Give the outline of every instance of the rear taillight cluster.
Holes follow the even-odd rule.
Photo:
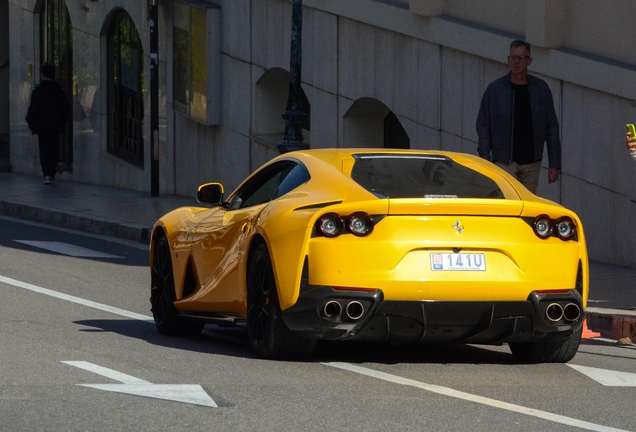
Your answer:
[[[373,231],[374,225],[372,218],[366,212],[357,212],[353,213],[348,216],[341,216],[334,212],[323,214],[316,222],[316,231],[326,237],[333,238],[345,233],[349,233],[361,237],[369,235]]]
[[[566,215],[555,220],[551,219],[548,215],[543,214],[538,216],[534,219],[533,228],[535,234],[542,239],[546,239],[551,236],[555,236],[564,241],[570,240],[575,238],[576,230],[575,224],[571,218]]]

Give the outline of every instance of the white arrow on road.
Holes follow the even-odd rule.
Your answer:
[[[567,365],[605,386],[620,387],[636,387],[636,374],[632,373],[615,371],[598,368],[569,364]]]
[[[203,389],[200,385],[182,385],[160,384],[153,384],[147,381],[84,361],[61,361],[63,363],[98,374],[120,382],[123,384],[77,384],[79,385],[108,391],[166,400],[181,402],[210,407],[218,407],[214,401]]]
[[[123,258],[123,257],[97,251],[67,243],[59,242],[40,241],[20,240],[14,240],[14,241],[32,246],[38,248],[70,256],[76,257],[99,258]]]

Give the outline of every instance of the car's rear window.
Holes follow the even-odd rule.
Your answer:
[[[351,175],[352,179],[380,198],[504,198],[504,194],[494,180],[462,165],[445,156],[390,155],[384,154],[365,154],[363,155],[354,155],[355,160]]]

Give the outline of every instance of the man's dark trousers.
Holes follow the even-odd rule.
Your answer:
[[[42,170],[44,176],[55,177],[57,164],[59,162],[60,146],[60,133],[54,133],[52,134],[48,133],[42,134],[41,132],[38,136],[41,166]]]

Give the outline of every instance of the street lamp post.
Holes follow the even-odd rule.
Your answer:
[[[148,4],[149,8],[148,12],[150,24],[150,98],[151,102],[150,117],[151,139],[151,160],[150,165],[151,187],[151,197],[159,197],[159,91],[158,60],[158,0],[149,0]]]
[[[305,115],[301,101],[301,75],[302,53],[302,0],[293,0],[290,57],[290,78],[288,99],[286,108],[282,115],[286,123],[284,136],[277,148],[281,154],[291,151],[304,149],[308,149],[309,145],[303,142],[302,125]]]

